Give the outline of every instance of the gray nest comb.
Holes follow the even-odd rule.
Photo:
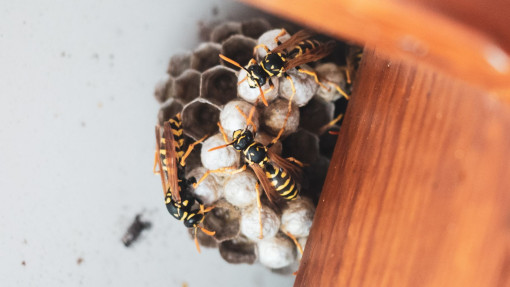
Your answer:
[[[271,209],[262,195],[264,239],[259,239],[253,234],[258,234],[258,216],[254,186],[257,179],[250,169],[242,173],[234,175],[216,173],[212,175],[194,191],[196,196],[202,199],[206,205],[215,205],[214,209],[204,218],[204,227],[217,233],[211,238],[200,231],[197,235],[200,244],[205,247],[218,248],[222,258],[230,263],[260,263],[274,271],[289,274],[296,270],[300,257],[297,245],[285,234],[292,233],[304,247],[311,225],[315,208],[326,174],[331,153],[336,137],[328,134],[327,130],[338,129],[338,125],[325,126],[334,119],[335,106],[333,102],[341,97],[337,92],[320,88],[310,76],[305,76],[289,71],[296,83],[297,91],[292,113],[280,143],[275,144],[274,149],[285,157],[292,156],[308,165],[304,168],[305,177],[301,185],[301,197],[289,203],[285,209],[277,212]],[[246,122],[233,107],[237,105],[247,113],[260,92],[237,84],[244,77],[237,67],[219,60],[220,53],[244,66],[253,56],[253,48],[262,41],[269,46],[280,29],[271,30],[271,25],[263,19],[254,19],[243,22],[224,22],[210,29],[209,41],[201,44],[193,51],[173,55],[170,60],[166,78],[156,86],[155,99],[162,104],[157,118],[160,126],[176,114],[181,112],[184,132],[189,142],[208,135],[211,141],[216,137],[221,146],[223,140],[218,135],[217,123],[220,119],[225,129],[245,128]],[[284,90],[287,85],[285,78],[273,79],[276,87],[273,96],[268,96],[269,106],[258,105],[254,120],[259,128],[256,140],[267,145],[282,126],[288,106]],[[347,88],[345,72],[357,63],[352,62],[346,66],[340,66],[335,63],[322,63],[315,68],[320,77],[336,82],[343,88]],[[201,166],[207,156],[214,156],[196,146],[186,165],[188,175],[198,178],[207,170]],[[234,158],[235,166],[239,166],[239,154]],[[222,158],[213,160],[221,162]]]

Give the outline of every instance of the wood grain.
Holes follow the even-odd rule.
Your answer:
[[[442,71],[489,90],[504,94],[510,99],[510,26],[510,1],[494,0],[432,0],[319,0],[315,1],[303,0],[241,0],[249,4],[331,35],[371,47],[376,47],[380,52],[393,59],[404,59]]]
[[[365,52],[355,89],[338,141],[296,281],[296,286],[510,286],[510,109],[496,99],[462,82],[437,73],[423,66],[413,66],[401,61],[389,60],[383,55],[370,50]]]

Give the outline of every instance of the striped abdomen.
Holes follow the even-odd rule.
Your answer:
[[[187,219],[191,213],[191,209],[195,202],[195,198],[188,192],[184,191],[181,195],[181,202],[177,202],[173,200],[171,192],[168,192],[165,197],[165,204],[169,213],[178,220],[183,221],[187,220]]]
[[[294,58],[298,57],[312,49],[315,48],[321,44],[320,42],[316,40],[312,40],[308,39],[300,42],[291,50],[290,50],[288,54],[289,58]]]
[[[290,175],[280,168],[275,167],[271,164],[265,164],[266,171],[266,175],[269,180],[271,184],[280,195],[287,200],[292,200],[296,198],[299,192],[296,184],[294,180],[290,176]]]

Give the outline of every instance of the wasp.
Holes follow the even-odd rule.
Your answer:
[[[363,50],[361,47],[355,46],[350,46],[348,50],[346,52],[346,81],[348,85],[351,85],[353,80],[352,78],[355,77],[358,68],[363,55]]]
[[[237,130],[233,132],[233,140],[229,142],[227,137],[220,123],[218,122],[219,129],[223,136],[225,144],[208,150],[210,151],[231,146],[236,150],[242,153],[245,163],[240,169],[229,172],[232,174],[246,170],[247,165],[253,170],[258,180],[255,187],[257,194],[257,202],[259,213],[259,218],[261,217],[260,184],[271,203],[280,206],[284,205],[286,200],[293,200],[297,198],[299,194],[299,190],[297,181],[301,176],[301,168],[304,164],[291,157],[285,159],[268,149],[277,142],[285,126],[283,126],[278,135],[266,146],[261,143],[254,140],[256,131],[256,127],[251,120],[256,104],[252,108],[248,117],[238,108],[239,112],[246,118],[247,126],[243,129]],[[217,172],[225,172],[227,168],[223,168],[206,172],[202,178],[194,185],[200,184],[210,173]],[[260,223],[260,238],[263,238],[262,227]],[[254,132],[249,129],[250,124],[253,128]]]
[[[175,218],[183,222],[186,227],[195,229],[195,244],[199,253],[200,249],[197,238],[197,229],[199,228],[208,235],[212,236],[216,233],[206,229],[200,225],[204,220],[207,213],[215,207],[204,208],[203,202],[191,193],[191,187],[196,181],[195,177],[185,178],[185,173],[186,159],[196,145],[202,142],[207,136],[189,145],[187,151],[184,153],[184,138],[181,117],[179,113],[168,121],[164,123],[164,130],[161,136],[160,126],[156,126],[156,147],[155,160],[153,170],[154,174],[160,174],[165,198],[165,204],[169,213]],[[159,171],[156,170],[156,166],[159,166]],[[194,207],[197,202],[199,207]]]
[[[266,83],[269,83],[269,88],[266,92],[275,88],[270,77],[285,77],[291,82],[292,94],[289,101],[289,110],[290,104],[295,93],[295,87],[292,79],[286,72],[295,67],[300,72],[313,76],[316,82],[323,88],[329,89],[320,82],[316,73],[299,67],[301,65],[319,60],[325,57],[331,53],[334,47],[334,42],[330,41],[326,43],[322,43],[314,39],[309,39],[314,35],[307,31],[303,30],[296,33],[283,43],[278,39],[288,33],[283,29],[274,39],[278,47],[271,50],[264,44],[260,44],[254,47],[254,56],[245,67],[242,66],[233,60],[221,54],[220,58],[246,71],[248,75],[237,84],[239,84],[246,80],[251,88],[259,88],[262,101],[267,106],[268,104],[265,98],[262,88]],[[267,53],[261,61],[257,62],[256,57],[256,53],[259,48],[263,48]],[[339,85],[333,83],[340,94],[349,100],[349,96],[341,89]]]

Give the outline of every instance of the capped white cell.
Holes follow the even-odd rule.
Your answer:
[[[201,160],[204,167],[210,170],[229,167],[235,168],[239,167],[240,153],[231,147],[227,147],[212,151],[208,151],[209,149],[226,144],[220,132],[210,137],[203,142],[201,152]]]
[[[266,108],[263,109],[262,114],[262,119],[261,119],[263,128],[266,132],[274,136],[276,136],[285,123],[285,119],[288,111],[288,101],[284,99],[277,99]],[[290,134],[295,132],[298,128],[300,115],[299,110],[295,105],[292,105],[291,113],[288,119],[283,133],[281,138],[284,138]]]
[[[257,43],[258,44],[262,44],[266,45],[269,49],[270,50],[272,50],[278,46],[276,40],[275,42],[275,37],[279,35],[281,33],[282,29],[273,29],[264,33],[258,38]],[[266,55],[266,53],[265,49],[261,48],[260,47],[257,51],[257,56],[258,54],[260,60],[261,59]],[[279,37],[280,42],[282,43],[288,40],[292,36],[287,33]]]
[[[284,233],[290,232],[296,238],[304,237],[308,236],[311,227],[313,222],[313,217],[315,212],[315,208],[312,202],[306,198],[302,197],[288,202],[287,207],[283,210],[282,214],[281,223],[282,221],[281,228]]]
[[[254,204],[245,209],[242,210],[241,223],[241,232],[247,237],[255,241],[261,240],[259,237],[260,233],[259,216],[259,212],[256,204]],[[280,219],[278,215],[270,208],[262,204],[261,213],[261,220],[263,228],[263,238],[269,238],[274,237],[277,233],[279,229],[280,225]]]
[[[315,69],[322,83],[327,88],[319,87],[316,95],[329,102],[335,101],[343,97],[337,90],[336,87],[337,84],[344,92],[346,87],[345,69],[333,63],[326,63],[318,65]]]
[[[211,204],[215,202],[222,196],[223,190],[222,186],[223,186],[221,178],[216,174],[210,174],[201,184],[196,187],[193,192],[206,206],[210,206]],[[207,169],[203,167],[199,167],[194,169],[188,173],[188,177],[194,177],[197,181],[206,173]]]
[[[279,235],[275,237],[269,238],[262,240],[257,243],[258,247],[258,256],[260,263],[270,268],[282,268],[290,265],[295,262],[296,256],[296,251],[295,244],[288,237]]]
[[[292,79],[295,89],[295,94],[293,98],[293,102],[300,107],[305,106],[315,94],[319,86],[316,82],[313,76],[300,72],[296,69],[290,69],[287,73]],[[280,77],[279,96],[289,100],[292,95],[292,86],[289,80],[285,77]],[[305,70],[313,71],[310,67],[305,65],[299,66]]]
[[[248,117],[253,105],[241,100],[235,100],[227,103],[224,107],[220,114],[220,122],[226,134],[231,141],[233,133],[236,130],[243,129],[248,125],[245,118],[239,111],[236,106]],[[255,125],[258,130],[259,127],[259,114],[256,108],[251,120]]]
[[[247,170],[239,173],[234,174],[228,177],[225,182],[224,189],[224,196],[227,201],[236,206],[242,208],[255,204],[256,204],[257,196],[255,186],[257,182],[257,178],[251,170]]]

